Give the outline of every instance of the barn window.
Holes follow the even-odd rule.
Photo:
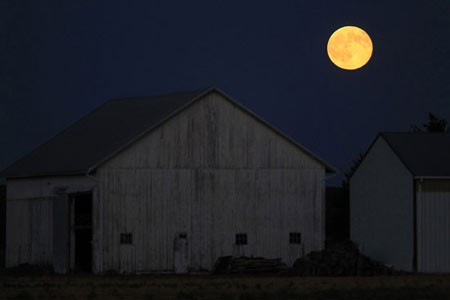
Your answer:
[[[247,234],[243,233],[239,233],[241,234],[236,234],[236,239],[235,241],[236,245],[247,245]]]
[[[121,233],[120,236],[120,244],[132,244],[132,233]]]
[[[289,235],[289,240],[290,244],[301,244],[301,233],[295,232],[291,232]]]

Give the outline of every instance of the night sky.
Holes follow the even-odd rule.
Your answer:
[[[345,1],[241,1],[116,1],[32,1],[0,0],[0,170],[54,135],[99,105],[112,98],[155,95],[172,92],[195,90],[214,85],[344,173],[359,153],[365,151],[379,131],[409,131],[411,123],[420,125],[426,121],[428,112],[434,112],[438,117],[450,120],[450,1],[349,0]],[[360,26],[371,36],[374,46],[373,59],[364,67],[356,71],[345,71],[334,66],[328,58],[325,48],[329,37],[337,28],[347,25]],[[339,185],[341,176],[330,182]]]

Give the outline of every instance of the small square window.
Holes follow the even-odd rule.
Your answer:
[[[247,245],[247,234],[243,233],[239,233],[241,234],[236,234],[236,242],[235,240],[236,245]]]
[[[130,233],[121,233],[120,236],[120,244],[132,244],[132,234]]]
[[[301,233],[295,232],[291,232],[289,235],[289,243],[292,244],[301,244]]]

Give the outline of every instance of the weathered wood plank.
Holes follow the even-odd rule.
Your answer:
[[[306,153],[265,125],[233,105],[218,94],[212,93],[199,102],[188,108],[181,114],[170,120],[112,159],[103,167],[132,168],[233,168],[324,168],[321,164]]]
[[[6,250],[6,267],[11,267],[19,264],[26,263],[44,265],[48,265],[52,264],[53,254],[52,215],[52,207],[51,198],[34,198],[30,200],[7,200],[7,207]]]
[[[135,269],[144,270],[169,270],[173,268],[173,245],[176,235],[183,231],[187,234],[191,250],[191,266],[196,269],[210,269],[218,256],[230,255],[238,249],[234,246],[235,233],[248,233],[248,245],[240,246],[236,255],[261,256],[273,258],[282,257],[285,262],[292,263],[298,256],[289,255],[289,232],[302,232],[305,244],[306,251],[321,249],[323,245],[322,220],[313,220],[321,217],[320,213],[313,217],[312,203],[321,201],[310,197],[322,197],[315,189],[321,189],[317,181],[312,180],[302,195],[290,187],[305,183],[304,177],[314,176],[320,178],[324,175],[320,172],[285,170],[173,170],[151,170],[135,172],[131,170],[114,170],[104,171],[104,176],[114,183],[114,189],[105,181],[103,188],[109,206],[119,207],[111,214],[105,214],[104,219],[105,237],[114,235],[118,232],[133,232],[135,250],[134,257],[122,253],[118,239],[104,240],[105,248],[120,249],[112,252],[120,256],[120,263],[115,260],[114,256],[105,251],[105,267],[113,268],[122,268],[122,263],[129,267],[128,273]],[[133,266],[134,261],[142,261],[139,265]],[[106,226],[117,221],[118,226]],[[145,198],[145,190],[152,190]],[[142,220],[146,220],[145,226],[142,226]],[[112,180],[116,176],[121,180]]]

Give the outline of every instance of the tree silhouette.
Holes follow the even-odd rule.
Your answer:
[[[448,126],[448,122],[444,119],[440,119],[430,112],[429,114],[429,118],[428,122],[422,125],[423,129],[420,128],[416,125],[411,125],[410,127],[412,132],[427,132],[431,133],[440,132],[447,132]]]
[[[345,178],[344,179],[342,182],[342,187],[346,190],[348,190],[349,186],[349,182],[350,178],[359,166],[361,163],[364,157],[364,154],[360,152],[357,158],[353,160],[353,161],[352,165],[348,171],[344,173]]]

